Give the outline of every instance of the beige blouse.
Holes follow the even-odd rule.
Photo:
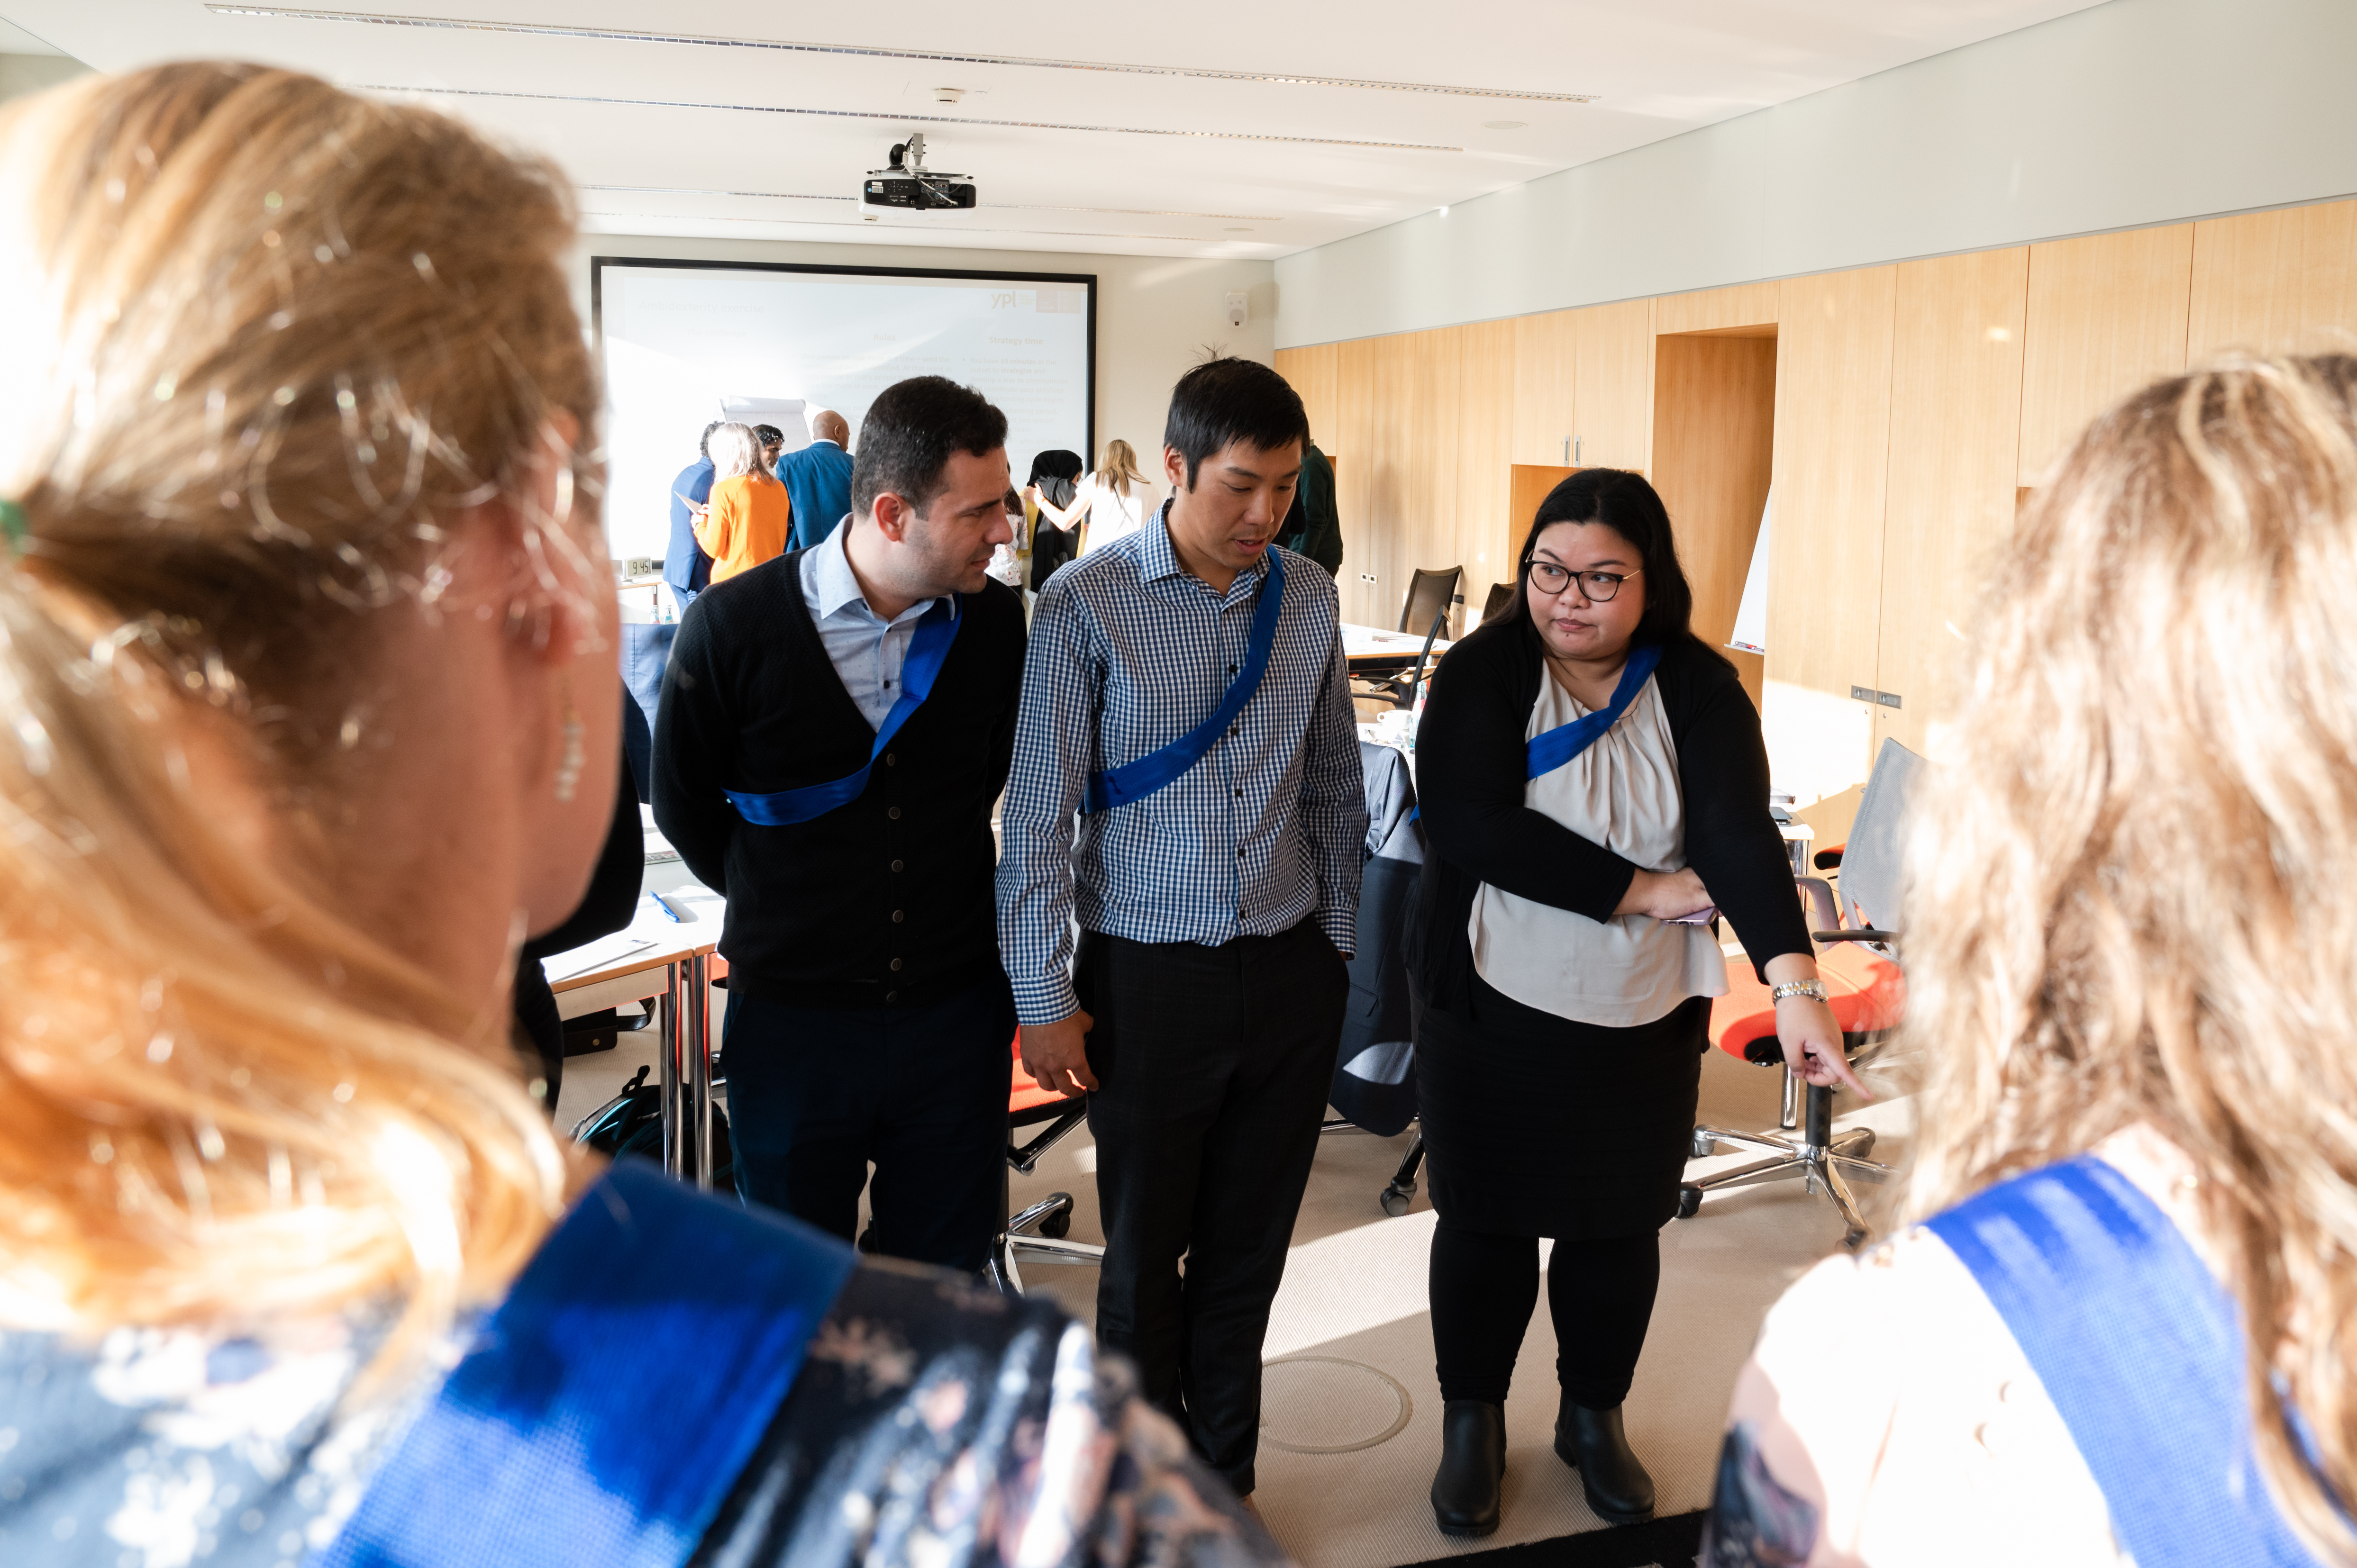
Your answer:
[[[1717,939],[1706,926],[1673,925],[1642,916],[1620,916],[1600,922],[1482,884],[1474,895],[1467,933],[1476,971],[1490,986],[1528,1006],[1587,1024],[1622,1027],[1656,1022],[1691,996],[1720,996],[1727,991],[1725,961]],[[1674,745],[1656,681],[1650,679],[1613,728],[1566,765],[1525,783],[1525,804],[1642,868],[1664,873],[1684,868],[1683,799]],[[1525,739],[1584,717],[1591,711],[1544,672]]]

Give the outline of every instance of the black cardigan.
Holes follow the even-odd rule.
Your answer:
[[[838,678],[801,592],[801,551],[715,584],[683,616],[671,655],[655,729],[652,761],[655,821],[696,877],[727,899],[720,951],[729,961],[731,989],[807,1006],[921,1005],[995,974],[998,965],[993,887],[996,856],[989,813],[1008,776],[1025,645],[1023,608],[1013,591],[993,581],[962,599],[963,622],[929,698],[904,725],[856,800],[807,822],[780,826],[750,825],[737,813],[724,791],[776,792],[845,778],[867,762],[876,735]]]
[[[1538,631],[1524,618],[1487,624],[1452,648],[1432,680],[1416,744],[1420,813],[1433,854],[1424,876],[1411,955],[1422,1002],[1462,1015],[1474,974],[1467,930],[1473,895],[1480,883],[1598,921],[1610,918],[1639,867],[1524,804],[1526,731],[1545,675]],[[1786,851],[1769,809],[1769,769],[1758,715],[1733,669],[1696,641],[1666,647],[1654,677],[1677,750],[1688,862],[1742,941],[1756,968],[1786,952],[1813,953]]]

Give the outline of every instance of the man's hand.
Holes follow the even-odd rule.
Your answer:
[[[1626,892],[1613,911],[1615,916],[1640,915],[1661,920],[1671,920],[1708,908],[1713,902],[1698,875],[1688,867],[1673,872],[1659,873],[1637,869]]]
[[[1046,1025],[1022,1025],[1018,1033],[1022,1063],[1040,1090],[1071,1095],[1097,1090],[1098,1085],[1088,1062],[1084,1037],[1093,1025],[1093,1018],[1084,1011],[1077,1011],[1066,1018]]]

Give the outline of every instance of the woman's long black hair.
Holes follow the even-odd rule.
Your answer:
[[[1049,449],[1036,455],[1026,486],[1038,486],[1051,502],[1060,509],[1071,505],[1076,494],[1076,483],[1085,473],[1085,463],[1079,454],[1066,449]]]
[[[1520,623],[1537,635],[1528,608],[1528,585],[1536,542],[1546,528],[1558,522],[1601,523],[1626,540],[1638,553],[1646,605],[1632,641],[1667,646],[1684,641],[1726,660],[1692,631],[1693,591],[1678,560],[1671,521],[1657,492],[1641,474],[1623,469],[1585,469],[1560,482],[1542,501],[1521,549],[1514,595],[1496,619],[1501,626]]]

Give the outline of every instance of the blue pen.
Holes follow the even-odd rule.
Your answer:
[[[683,923],[684,916],[658,893],[651,893],[648,895],[673,923]]]

